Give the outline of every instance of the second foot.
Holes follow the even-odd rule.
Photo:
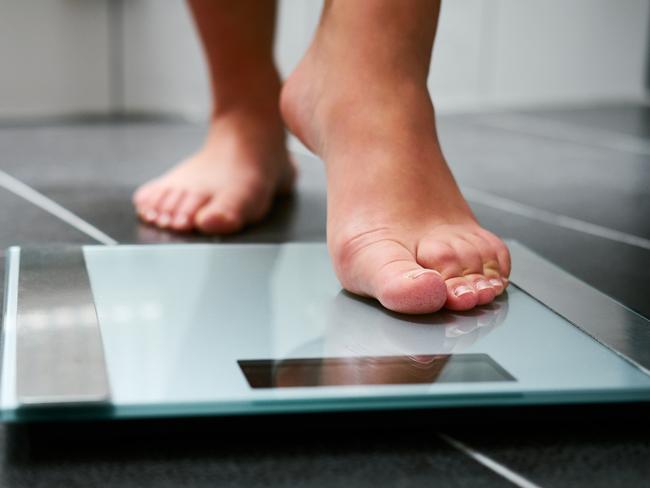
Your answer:
[[[295,169],[289,158],[285,145],[284,128],[277,117],[266,117],[254,112],[240,111],[214,118],[204,148],[162,176],[147,183],[137,190],[133,199],[137,213],[143,221],[161,228],[180,232],[197,231],[209,234],[227,234],[239,231],[245,226],[259,221],[267,214],[276,195],[291,191],[295,177]]]

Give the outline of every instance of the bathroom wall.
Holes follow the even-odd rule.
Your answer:
[[[210,104],[202,55],[186,8],[182,0],[50,0],[46,1],[0,0],[0,118],[14,118],[112,112],[164,112],[196,118],[204,117]],[[642,0],[447,0],[443,5],[429,84],[439,111],[465,111],[526,105],[574,103],[643,97],[650,1]],[[276,55],[282,72],[287,74],[298,61],[313,33],[322,4],[321,0],[281,0]]]
[[[0,0],[0,117],[54,115],[79,112],[102,112],[110,109],[109,90],[109,69],[107,57],[108,26],[107,22],[108,2],[101,0],[48,0],[42,1]]]

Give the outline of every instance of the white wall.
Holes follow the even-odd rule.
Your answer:
[[[122,108],[133,111],[180,113],[192,117],[204,117],[209,108],[208,86],[201,51],[183,0],[50,0],[46,1],[0,0],[0,117],[44,115],[104,111]],[[491,107],[642,97],[643,92],[650,0],[446,0],[443,5],[429,85],[439,110],[469,110]],[[281,0],[276,54],[281,71],[286,74],[298,61],[316,27],[322,0]],[[110,2],[121,4],[123,77],[121,100],[111,97],[109,69],[111,50],[109,35]]]
[[[650,2],[646,0],[444,0],[435,47],[429,85],[439,108],[453,110],[589,101],[607,99],[631,99],[644,97],[644,84]]]
[[[124,100],[125,108],[132,111],[157,112],[180,112],[187,115],[207,115],[210,98],[207,79],[207,74],[200,45],[188,10],[183,0],[131,0],[124,3],[123,19],[124,37],[123,47],[124,71]]]
[[[546,0],[542,1],[500,0],[495,2],[494,22],[490,24],[492,69],[486,70],[483,89],[487,99],[492,102],[509,103],[527,102],[533,100],[585,100],[603,97],[613,98],[639,95],[643,93],[650,2],[646,0]]]
[[[72,112],[100,112],[109,109],[107,40],[108,36],[106,2],[99,0],[49,0],[45,1],[21,0],[0,0],[0,117],[17,116],[53,115]]]

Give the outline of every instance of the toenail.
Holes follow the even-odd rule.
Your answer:
[[[492,285],[498,288],[504,287],[503,286],[503,282],[499,279],[491,279],[489,280]]]
[[[440,276],[440,273],[434,270],[426,269],[421,269],[423,270],[419,270],[413,271],[408,273],[407,276],[408,277],[412,279],[416,279],[421,276],[425,274],[435,274]]]
[[[171,218],[169,214],[165,213],[164,213],[159,216],[157,220],[157,224],[162,227],[165,227],[169,225],[171,221]]]
[[[480,280],[476,282],[475,285],[478,290],[490,289],[493,287],[492,286],[488,281],[484,280]]]
[[[462,285],[455,288],[454,291],[455,296],[459,297],[466,294],[471,293],[473,293],[474,290],[470,287],[465,285]]]
[[[152,210],[146,210],[143,215],[144,219],[148,221],[155,221],[158,215],[156,211]]]

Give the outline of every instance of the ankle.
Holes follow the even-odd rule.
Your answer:
[[[408,62],[404,69],[391,69],[392,64],[383,64],[371,58],[354,60],[357,56],[353,54],[348,55],[330,41],[316,39],[299,65],[289,77],[282,88],[280,103],[281,112],[287,127],[313,151],[322,156],[324,149],[337,139],[350,140],[356,131],[363,130],[366,134],[374,133],[379,137],[384,137],[383,130],[394,130],[395,125],[407,128],[416,124],[435,131],[432,103],[429,96],[426,80],[417,69],[409,69]]]
[[[279,113],[278,102],[282,85],[278,70],[272,65],[264,67],[259,67],[246,72],[231,73],[220,79],[214,81],[213,91],[213,107],[212,114],[213,118],[234,112],[247,113],[252,115],[257,114],[261,116],[275,115],[279,120]]]
[[[433,106],[425,83],[413,78],[392,76],[385,73],[377,76],[375,82],[370,84],[356,76],[358,69],[346,73],[338,70],[337,81],[323,80],[317,66],[301,66],[289,78],[282,91],[281,100],[281,112],[287,127],[313,151],[325,159],[333,151],[339,152],[363,146],[367,149],[382,146],[384,142],[391,140],[407,141],[412,136],[428,133],[429,139],[437,143]],[[328,90],[321,89],[322,84],[327,84]]]

